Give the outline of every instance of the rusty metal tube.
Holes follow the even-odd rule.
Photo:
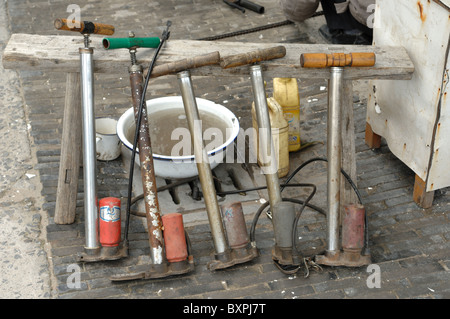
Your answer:
[[[256,115],[259,134],[259,151],[261,166],[263,172],[265,176],[269,196],[269,200],[271,207],[282,201],[278,174],[276,154],[274,150],[274,145],[272,137],[269,114],[261,67],[260,65],[255,65],[250,67],[251,78],[254,98]]]
[[[247,246],[249,242],[249,238],[246,226],[245,219],[241,202],[233,202],[235,203],[225,204],[221,205],[221,210],[228,241],[230,248],[235,249],[243,248]]]
[[[140,166],[144,197],[150,248],[150,255],[154,264],[158,265],[163,264],[166,260],[164,249],[164,243],[162,231],[162,223],[159,204],[157,194],[157,188],[153,162],[152,150],[149,127],[148,128],[147,108],[144,100],[139,129],[139,137],[138,142]],[[139,65],[132,65],[129,70],[130,76],[131,92],[136,124],[138,121],[139,108],[143,92],[143,80],[142,67]]]
[[[364,206],[357,204],[353,204],[351,205],[346,205],[345,207],[343,219],[342,224],[342,249],[347,250],[361,252],[364,246],[365,230],[365,210]]]
[[[329,83],[328,102],[327,143],[328,172],[327,170],[327,202],[328,206],[327,225],[327,249],[328,253],[334,253],[339,251],[339,220],[340,196],[341,153],[342,148],[341,137],[341,113],[342,103],[343,81],[343,75],[344,69],[341,67],[332,67]]]
[[[184,71],[177,74],[178,81],[181,89],[181,93],[193,145],[194,145],[194,154],[202,189],[212,235],[216,254],[224,254],[228,249],[225,233],[222,222],[219,205],[218,206],[216,191],[214,185],[212,173],[207,153],[204,146],[200,118],[189,71]]]

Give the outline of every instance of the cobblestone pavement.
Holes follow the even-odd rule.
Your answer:
[[[373,270],[366,268],[324,267],[321,272],[312,271],[306,279],[302,270],[294,275],[283,275],[271,261],[271,252],[274,242],[271,221],[262,215],[256,227],[256,242],[261,255],[250,262],[212,273],[206,266],[214,249],[203,201],[194,201],[188,194],[190,190],[186,185],[177,189],[179,203],[166,191],[160,194],[162,203],[185,214],[186,228],[192,243],[195,270],[189,274],[162,279],[111,282],[110,275],[147,267],[150,261],[145,221],[133,215],[130,221],[130,256],[123,260],[95,263],[79,263],[76,254],[83,252],[84,231],[82,171],[80,175],[76,222],[70,225],[57,225],[53,221],[58,173],[65,85],[65,74],[30,71],[17,72],[0,68],[0,117],[2,142],[0,171],[1,241],[3,247],[0,253],[2,290],[0,298],[232,298],[265,299],[385,298],[389,299],[420,298],[444,299],[450,297],[450,192],[448,188],[436,191],[433,208],[421,209],[412,200],[414,173],[391,154],[384,140],[379,150],[370,150],[364,142],[366,95],[367,82],[355,82],[354,104],[358,183],[369,218],[369,240],[373,264],[380,268],[380,288],[373,287]],[[247,10],[244,14],[219,1],[202,0],[130,1],[85,1],[76,1],[81,9],[82,19],[115,24],[117,37],[126,36],[131,29],[139,36],[159,36],[167,20],[172,20],[171,39],[197,39],[286,20],[275,1],[258,0],[267,9],[263,16]],[[0,6],[0,48],[3,49],[11,33],[60,34],[53,27],[54,18],[67,17],[68,1],[2,0]],[[249,78],[193,78],[196,95],[225,105],[239,117],[242,128],[250,127],[252,95]],[[301,103],[301,137],[303,141],[326,141],[326,115],[327,81],[302,81],[300,85]],[[95,116],[111,116],[117,118],[131,106],[129,80],[125,70],[124,74],[99,74],[95,76]],[[320,16],[299,25],[293,24],[221,40],[222,41],[320,43],[316,29],[325,21]],[[114,196],[126,201],[129,169],[123,156],[113,162],[98,162],[98,197]],[[306,257],[321,253],[325,248],[325,216],[306,208],[298,225],[298,247]],[[295,177],[295,182],[314,182],[319,188],[312,203],[324,209],[326,186],[324,164],[316,163]],[[151,81],[146,98],[179,95],[179,88],[175,78],[165,77]],[[312,157],[326,155],[326,145],[319,143],[300,152],[291,153],[291,170]],[[237,195],[220,198],[221,202],[237,198],[243,202],[248,225],[260,204],[249,192],[248,197]],[[305,196],[304,192],[289,187],[285,196]],[[271,79],[267,79],[267,92],[272,93]],[[74,274],[79,274],[79,285],[73,285]],[[224,180],[224,187],[233,187],[232,182]]]

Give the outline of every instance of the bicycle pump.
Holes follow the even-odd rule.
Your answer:
[[[206,207],[215,249],[213,259],[209,262],[207,267],[211,270],[221,269],[249,261],[258,256],[258,252],[255,246],[250,243],[245,224],[242,205],[240,202],[236,202],[219,206],[217,200],[209,159],[203,143],[201,125],[198,125],[200,118],[189,70],[195,68],[208,65],[220,64],[223,69],[240,66],[282,57],[286,54],[286,48],[278,46],[220,58],[219,52],[212,52],[208,54],[180,60],[157,66],[153,69],[151,74],[147,73],[147,76],[155,77],[170,74],[177,74],[189,129],[194,147],[194,155],[205,200]],[[104,46],[109,47],[108,43],[104,42]],[[164,226],[165,232],[168,227]]]
[[[315,261],[319,264],[331,266],[337,266],[358,267],[370,264],[371,259],[367,242],[367,218],[364,206],[357,204],[350,204],[344,205],[341,236],[341,242],[339,242],[340,234],[339,215],[341,203],[340,198],[340,183],[342,148],[341,133],[343,100],[344,84],[344,70],[348,67],[369,67],[374,65],[376,61],[375,54],[371,52],[347,53],[314,53],[302,54],[300,60],[301,66],[307,68],[330,68],[330,75],[328,89],[327,156],[328,160],[327,179],[327,202],[328,206],[327,219],[327,248],[324,255],[317,255]]]
[[[85,221],[85,237],[86,241],[84,249],[84,253],[80,255],[80,261],[92,261],[113,260],[122,258],[127,256],[127,249],[126,245],[122,245],[111,247],[101,247],[99,242],[98,225],[98,213],[96,171],[96,144],[94,102],[94,63],[93,56],[94,50],[90,45],[90,34],[109,35],[114,34],[115,28],[111,25],[86,21],[72,21],[72,28],[66,19],[56,19],[54,25],[56,29],[66,31],[80,32],[84,38],[84,47],[79,48],[80,60],[81,93],[82,109],[82,125],[83,159],[84,197]]]
[[[272,250],[272,258],[276,266],[281,270],[285,272],[291,272],[293,267],[297,271],[300,264],[299,256],[294,253],[292,237],[293,227],[294,221],[296,216],[295,207],[292,202],[282,201],[280,186],[278,175],[276,158],[271,131],[271,126],[267,103],[262,69],[260,65],[254,65],[250,67],[251,81],[255,104],[255,108],[259,134],[259,153],[261,160],[261,166],[262,172],[265,176],[268,192],[270,208],[272,213],[272,221],[274,229],[275,244]]]
[[[125,48],[129,50],[131,62],[129,72],[133,107],[135,116],[137,144],[139,154],[140,166],[143,189],[150,248],[151,266],[148,271],[115,275],[111,277],[111,281],[122,281],[140,279],[151,279],[183,274],[192,271],[194,266],[192,256],[188,256],[188,252],[184,249],[179,256],[175,256],[166,249],[165,241],[169,232],[173,235],[175,227],[182,228],[181,214],[168,214],[162,217],[158,201],[156,179],[154,170],[152,150],[147,110],[145,99],[143,69],[142,65],[138,64],[136,58],[136,48],[156,48],[158,52],[162,45],[169,35],[168,29],[170,25],[169,22],[161,40],[157,37],[136,38],[131,31],[129,38],[104,38],[103,43],[104,49],[116,49]],[[178,233],[178,242],[186,246],[184,231]],[[152,70],[150,68],[147,79],[150,75]],[[128,231],[128,224],[126,230],[126,238]],[[135,159],[131,159],[132,166]]]
[[[210,164],[208,156],[203,140],[203,135],[200,117],[189,71],[183,71],[177,74],[177,75],[191,138],[194,148],[194,154],[206,207],[209,222],[214,245],[214,256],[207,266],[210,270],[214,270],[227,268],[237,264],[243,263],[251,260],[258,256],[257,248],[250,246],[243,216],[241,203],[237,202],[230,205],[225,205],[219,207]],[[221,215],[223,215],[225,222],[225,228],[224,223]]]

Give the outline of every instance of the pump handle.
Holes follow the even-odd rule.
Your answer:
[[[358,53],[333,53],[329,54],[323,53],[309,53],[301,54],[300,61],[301,66],[307,68],[315,68],[338,67],[369,67],[374,65],[376,61],[375,53],[371,52],[362,52]]]
[[[115,31],[114,26],[107,24],[97,23],[86,21],[69,21],[74,27],[69,27],[67,19],[56,19],[54,23],[55,28],[59,30],[79,32],[85,34],[94,34],[109,35],[113,35]]]
[[[140,47],[147,48],[157,48],[160,43],[160,38],[156,37],[129,37],[127,38],[104,38],[102,42],[105,49],[114,49],[127,48],[127,49]]]
[[[153,71],[151,75],[152,78],[175,73],[185,70],[202,67],[203,66],[214,65],[220,63],[220,55],[218,51],[180,60],[160,65],[154,67]]]
[[[228,56],[221,58],[220,66],[224,69],[260,62],[284,57],[286,54],[286,48],[283,46],[270,47],[272,48],[260,49],[250,52],[233,55]]]

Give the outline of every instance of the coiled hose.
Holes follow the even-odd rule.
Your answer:
[[[305,201],[292,198],[282,198],[283,201],[286,201],[301,205],[300,209],[297,213],[292,226],[292,247],[299,256],[300,253],[296,245],[297,231],[297,225],[302,213],[306,206],[307,206],[326,216],[326,212],[320,208],[310,204],[309,202],[313,197],[316,191],[316,186],[313,184],[288,184],[298,172],[309,164],[318,161],[323,161],[328,162],[326,158],[318,157],[309,160],[303,163],[292,172],[287,178],[285,183],[280,185],[281,192],[288,186],[293,186],[310,187],[314,189],[312,191]],[[256,225],[261,214],[269,205],[271,203],[267,202],[262,204],[256,213],[252,222],[250,232],[250,240],[252,245],[256,246],[255,233]],[[360,203],[363,205],[361,195],[355,184],[349,175],[341,168],[341,172],[349,183],[356,194]],[[370,254],[369,250],[368,235],[368,223],[367,214],[365,214],[365,231],[364,254]],[[299,266],[293,269],[285,270],[282,269],[281,265],[277,265],[279,269],[288,274],[294,273],[301,267]],[[304,257],[303,261],[305,265],[306,271],[305,277],[308,277],[309,272],[306,260]]]

